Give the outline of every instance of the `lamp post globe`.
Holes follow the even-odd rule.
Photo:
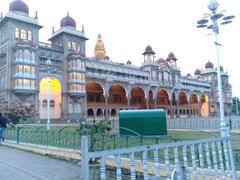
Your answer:
[[[219,3],[215,0],[210,0],[208,6],[208,8],[212,11],[218,10],[217,9],[219,5]]]

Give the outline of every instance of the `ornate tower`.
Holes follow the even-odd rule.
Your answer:
[[[95,44],[95,49],[94,51],[95,57],[102,59],[104,59],[106,55],[106,52],[104,44],[102,40],[101,34],[99,32],[97,39],[96,46]]]
[[[0,36],[1,34],[0,46],[0,101],[17,102],[21,102],[27,105],[34,105],[35,109],[38,109],[38,66],[38,44],[39,30],[42,26],[39,25],[37,17],[29,17],[29,9],[27,4],[21,0],[15,0],[10,3],[8,13],[4,17],[0,18]]]
[[[143,54],[142,54],[144,57],[144,63],[153,62],[154,62],[154,55],[157,53],[155,53],[150,45],[148,45],[145,50]]]

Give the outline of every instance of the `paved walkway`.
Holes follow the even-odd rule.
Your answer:
[[[76,164],[69,162],[55,159],[35,154],[28,152],[21,151],[3,146],[0,145],[0,179],[3,180],[60,180],[73,180],[80,179],[80,166]]]

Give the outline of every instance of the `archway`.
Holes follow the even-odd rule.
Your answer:
[[[127,96],[125,89],[123,88],[124,87],[118,84],[114,84],[110,87],[109,92],[108,103],[111,104],[126,105],[127,105],[127,98],[126,94]]]
[[[197,114],[195,113],[198,108],[199,108],[198,101],[198,97],[196,93],[192,93],[190,97],[190,108],[193,109],[193,112],[190,114],[195,116]]]
[[[132,107],[139,108],[146,108],[146,101],[145,94],[144,90],[140,87],[138,86],[136,86],[132,88],[131,93],[131,97],[130,104]]]
[[[61,116],[61,106],[62,100],[61,95],[62,91],[61,88],[61,84],[59,80],[58,79],[54,77],[50,77],[50,82],[49,80],[50,86],[50,111],[51,119],[59,119]],[[39,96],[40,106],[40,119],[47,119],[47,107],[48,101],[47,103],[48,93],[48,77],[43,77],[45,78],[42,78],[39,84],[40,90]]]
[[[93,109],[88,109],[87,112],[87,116],[89,117],[93,117],[94,116],[94,112]]]
[[[98,109],[96,114],[98,118],[99,117],[102,117],[103,116],[103,112],[102,109]]]
[[[87,98],[87,105],[88,107],[92,105],[94,106],[99,105],[103,105],[105,101],[104,96],[104,90],[101,85],[93,81],[88,81],[86,86]]]
[[[149,108],[152,109],[154,108],[154,104],[153,93],[151,89],[149,92]]]
[[[179,106],[180,109],[187,109],[188,107],[188,101],[186,93],[183,91],[182,90],[179,94],[178,98]],[[185,113],[183,114],[183,111],[182,112],[182,114],[181,113],[180,114],[180,115],[185,115]]]
[[[117,116],[117,112],[116,109],[112,109],[111,111],[111,115],[112,117],[116,117]]]
[[[169,105],[169,96],[166,90],[163,89],[159,89],[157,93],[157,107],[161,107],[165,109],[167,109]]]
[[[187,96],[185,92],[181,91],[179,94],[178,100],[179,102],[180,107],[181,106],[189,104],[188,103]]]
[[[209,115],[209,102],[208,104],[209,101],[208,96],[206,94],[202,94],[201,97],[201,116],[206,117],[210,116]]]

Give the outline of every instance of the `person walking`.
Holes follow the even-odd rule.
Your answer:
[[[4,141],[4,131],[6,127],[6,118],[2,116],[1,112],[0,115],[0,142],[3,141]]]

